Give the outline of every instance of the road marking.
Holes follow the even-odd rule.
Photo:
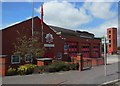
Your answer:
[[[116,80],[109,81],[104,83],[101,84],[103,85],[113,83],[117,81],[120,81],[120,79],[116,79]]]

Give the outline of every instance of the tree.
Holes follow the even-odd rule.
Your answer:
[[[41,57],[44,53],[45,49],[43,46],[42,42],[41,44],[40,42],[38,36],[39,38],[38,34],[39,36],[38,32],[34,33],[34,34],[33,38],[32,36],[30,37],[26,37],[28,36],[24,35],[17,31],[17,32],[19,35],[18,39],[17,37],[16,39],[16,43],[14,43],[14,46],[15,50],[13,52],[14,55],[20,55],[22,59],[25,59],[25,55],[28,55],[26,54],[31,55],[32,55],[33,58]]]

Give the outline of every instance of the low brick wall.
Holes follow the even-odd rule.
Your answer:
[[[7,71],[7,61],[6,56],[1,56],[0,59],[0,76],[5,76]]]
[[[97,66],[105,64],[104,63],[104,59],[102,58],[84,58],[83,56],[83,64],[82,62],[83,66],[90,64],[92,66]],[[79,56],[75,57],[72,57],[74,63],[78,63],[79,65],[79,69],[82,69],[80,68],[81,66],[81,57]],[[88,59],[90,61],[92,61],[87,63]]]

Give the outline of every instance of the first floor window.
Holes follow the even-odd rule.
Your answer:
[[[14,64],[20,63],[20,56],[18,55],[12,55],[11,58],[11,63]]]

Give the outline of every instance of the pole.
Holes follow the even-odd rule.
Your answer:
[[[105,75],[105,77],[107,73],[106,68],[106,38],[104,36],[104,65]]]
[[[83,69],[83,59],[82,54],[80,55],[81,59],[80,62],[81,60],[81,72]]]
[[[42,44],[43,42],[43,23],[42,25]]]
[[[33,31],[35,30],[33,30],[34,26],[33,18],[34,16],[34,0],[32,3],[32,39],[34,35]]]
[[[43,42],[43,37],[44,39],[43,35],[44,37],[43,32],[43,4],[42,2],[41,11],[41,22],[42,34],[42,44]]]

